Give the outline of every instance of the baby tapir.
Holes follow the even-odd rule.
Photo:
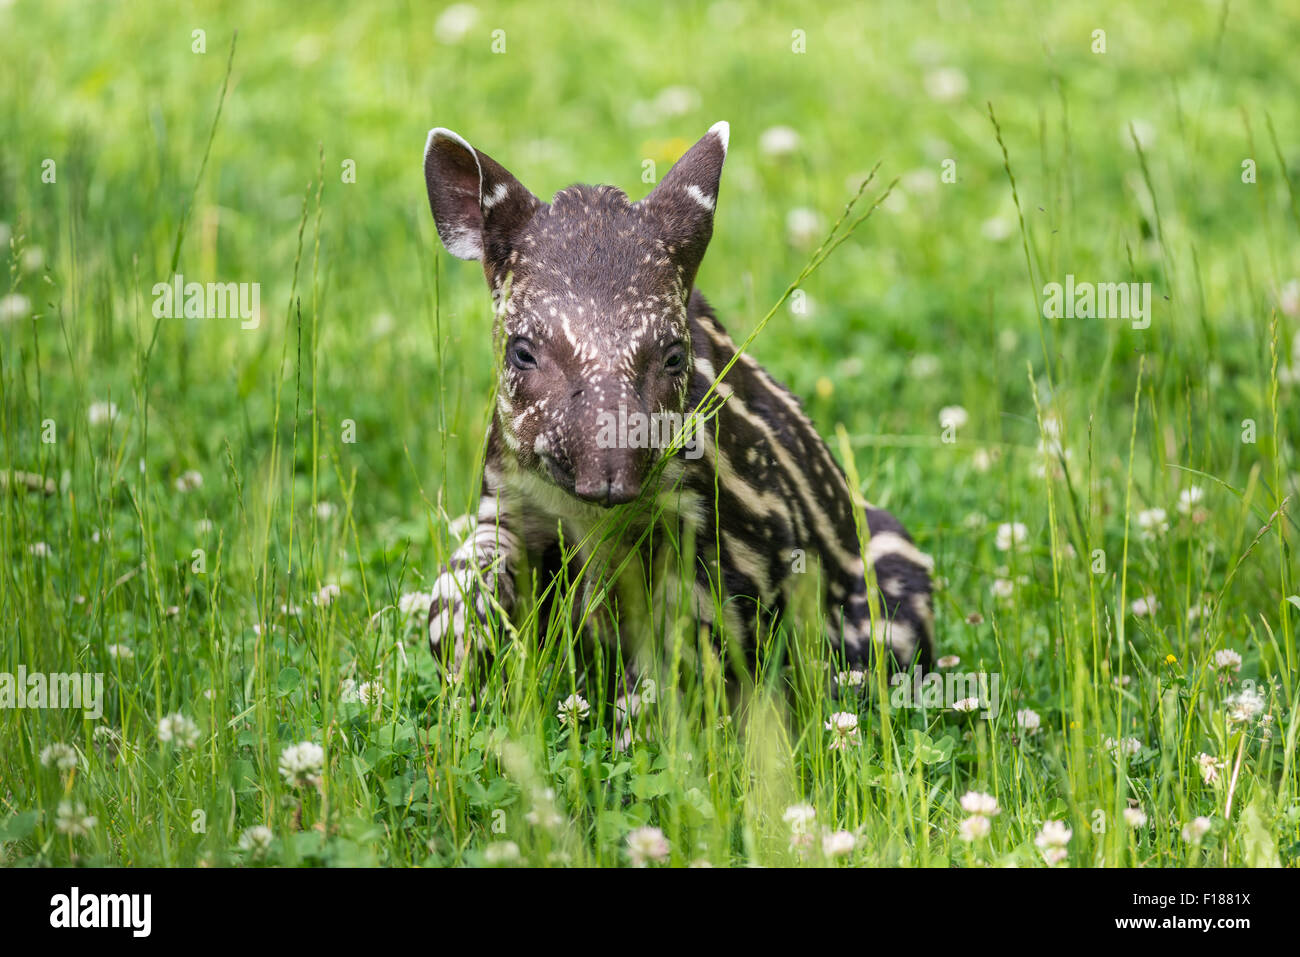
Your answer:
[[[503,167],[450,130],[435,127],[426,141],[424,168],[431,210],[442,244],[456,257],[480,261],[494,302],[498,381],[475,527],[436,582],[428,622],[432,652],[454,668],[485,657],[520,594],[556,570],[554,555],[566,554],[565,576],[583,590],[573,613],[584,634],[633,650],[684,614],[750,652],[782,611],[796,573],[812,574],[820,584],[828,636],[841,662],[860,669],[882,647],[894,668],[927,667],[932,655],[931,563],[890,513],[865,505],[867,552],[878,588],[874,621],[851,491],[840,467],[792,395],[746,353],[715,383],[737,348],[693,283],[712,233],[730,127],[722,121],[685,153],[644,200],[634,202],[618,188],[574,185],[543,203]],[[684,425],[712,390],[715,412]]]

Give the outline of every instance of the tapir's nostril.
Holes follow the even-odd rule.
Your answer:
[[[640,491],[639,485],[631,484],[626,484],[620,481],[616,481],[609,486],[607,502],[612,505],[628,503],[636,499]]]
[[[636,500],[640,492],[640,483],[629,482],[618,476],[611,478],[607,474],[599,476],[582,476],[574,483],[574,492],[581,499],[598,504],[608,506],[623,504]]]

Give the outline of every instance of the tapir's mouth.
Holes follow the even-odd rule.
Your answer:
[[[548,454],[538,453],[540,459],[545,466],[552,481],[567,493],[580,500],[604,508],[609,508],[631,502],[640,495],[640,483],[630,484],[607,476],[603,483],[593,484],[586,488],[580,490],[573,470]]]

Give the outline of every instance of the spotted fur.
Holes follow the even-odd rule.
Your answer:
[[[850,666],[866,663],[877,648],[886,648],[895,667],[928,666],[932,653],[931,564],[891,513],[866,505],[867,547],[878,587],[874,622],[852,493],[839,466],[793,396],[746,353],[716,382],[737,348],[693,282],[711,235],[729,130],[720,122],[681,158],[648,196],[636,203],[615,187],[570,186],[544,204],[496,162],[447,129],[431,130],[425,153],[425,174],[435,225],[448,252],[481,262],[495,305],[494,336],[501,362],[476,524],[434,586],[428,633],[432,650],[457,665],[489,651],[467,645],[468,635],[491,635],[533,581],[544,590],[566,548],[584,598],[579,622],[586,630],[634,646],[684,614],[737,639],[748,652],[781,615],[802,558],[819,581],[835,648]],[[711,391],[720,404],[703,420],[694,459],[638,442],[615,448],[596,439],[611,414],[684,414],[698,409]],[[684,561],[694,587],[685,595],[677,585]]]

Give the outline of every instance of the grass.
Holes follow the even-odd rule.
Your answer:
[[[32,864],[624,865],[643,825],[662,830],[671,864],[1045,865],[1036,837],[1050,820],[1069,827],[1063,866],[1294,865],[1300,851],[1295,520],[1300,233],[1297,15],[1284,4],[888,5],[870,14],[822,5],[631,5],[607,11],[485,4],[460,40],[435,10],[333,4],[289,16],[258,4],[189,4],[166,12],[53,2],[0,8],[0,214],[8,267],[0,281],[0,473],[0,673],[102,672],[104,712],[0,708],[0,862]],[[787,621],[746,691],[726,691],[720,659],[680,622],[663,656],[681,681],[659,684],[629,750],[615,750],[609,708],[564,635],[521,615],[514,648],[476,691],[442,681],[408,607],[455,546],[454,519],[472,509],[493,381],[489,302],[477,269],[442,253],[429,220],[418,156],[430,125],[453,127],[545,197],[574,180],[617,183],[639,198],[644,160],[666,166],[718,118],[733,128],[714,235],[698,282],[738,341],[748,337],[808,262],[822,230],[798,225],[828,226],[877,160],[890,199],[773,313],[750,350],[797,393],[866,496],[897,513],[936,562],[938,653],[1001,680],[994,716],[830,696],[815,613]],[[261,320],[154,319],[152,286],[177,272],[194,281],[260,282]],[[1152,283],[1151,323],[1044,317],[1043,286],[1078,281]],[[962,841],[962,796],[973,789],[997,797],[988,837]],[[858,712],[857,744],[832,750],[831,714]],[[1235,694],[1257,689],[1269,719],[1229,720]],[[760,133],[781,125],[799,133],[790,155],[760,150]],[[585,719],[561,723],[560,703],[578,692],[591,704]],[[786,808],[807,804],[817,822],[794,836]],[[828,858],[821,835],[852,833],[853,850]],[[968,421],[945,431],[939,411],[954,405]],[[73,748],[76,766],[59,768],[54,744]],[[318,783],[311,760],[300,741],[324,749]],[[1240,655],[1240,671],[1215,663],[1222,650]]]

